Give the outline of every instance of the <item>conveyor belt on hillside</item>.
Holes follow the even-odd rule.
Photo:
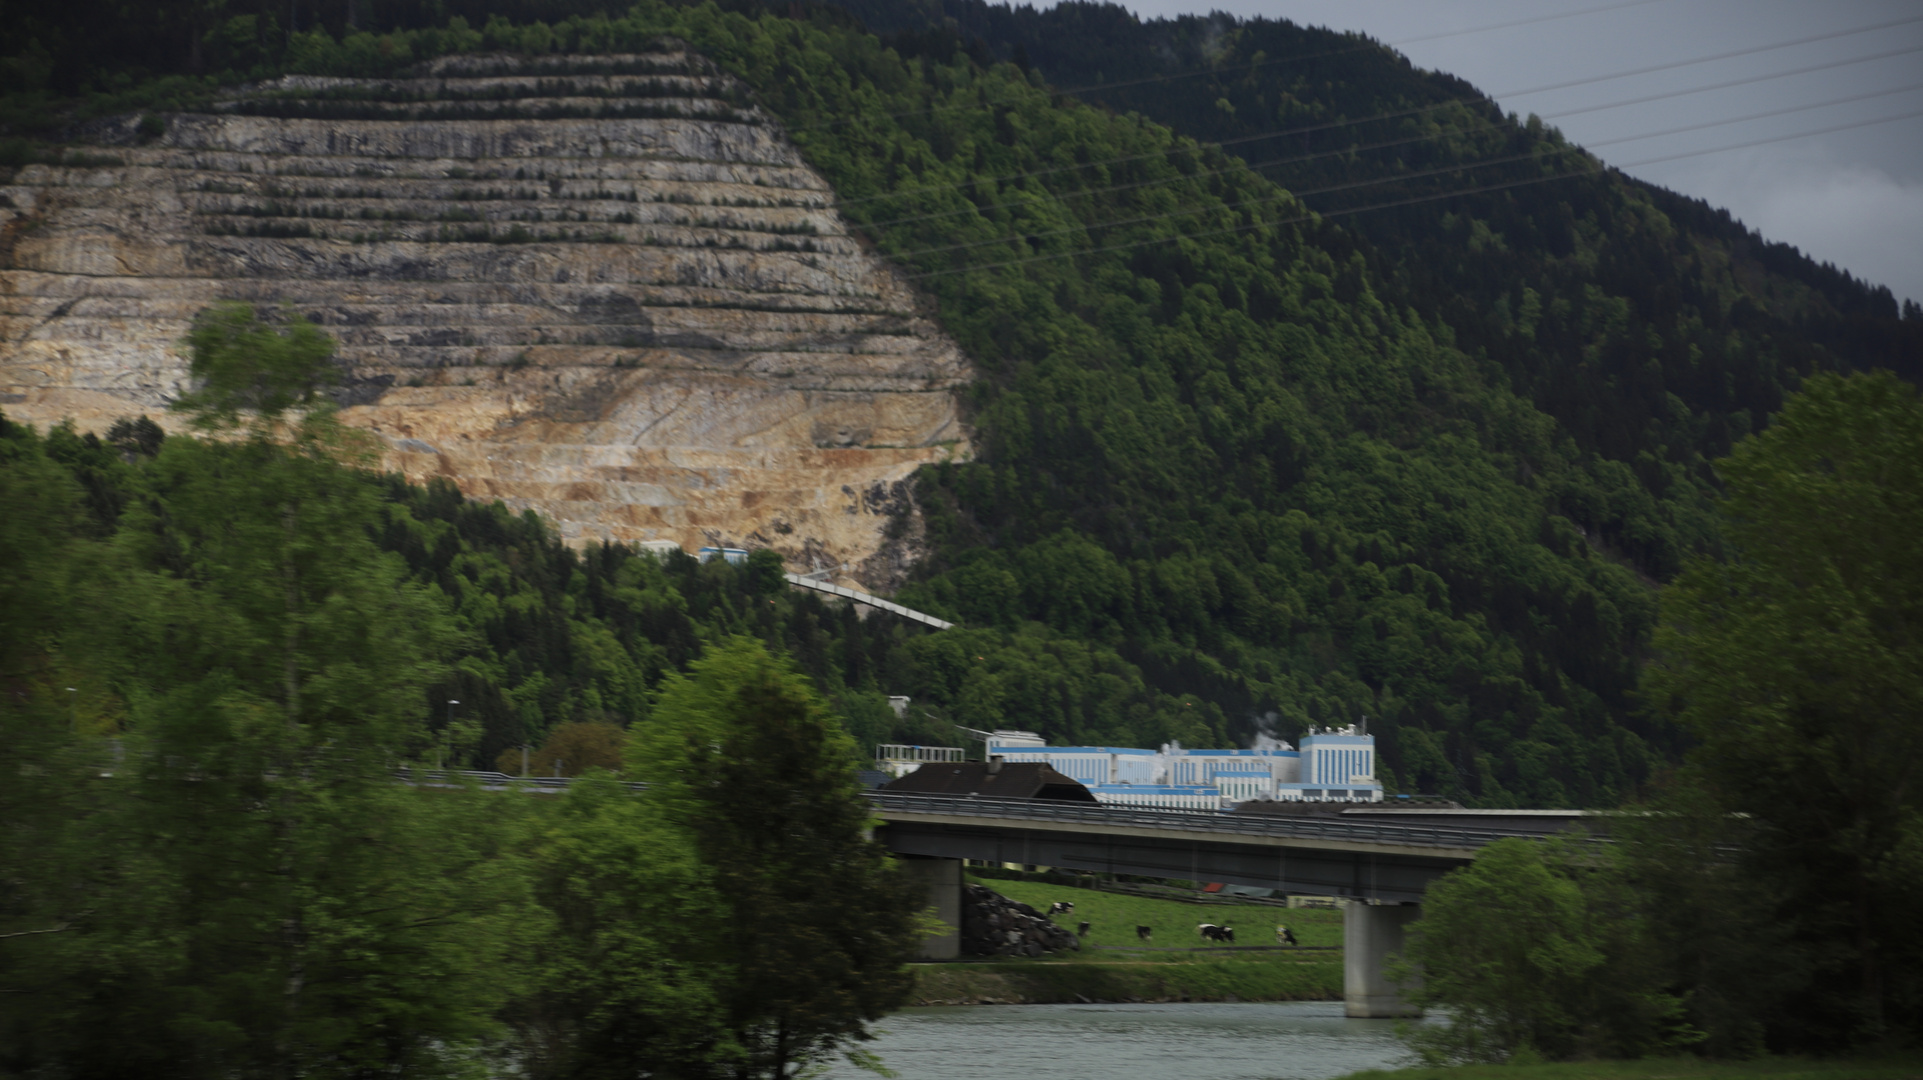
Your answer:
[[[793,573],[785,573],[785,577],[790,584],[839,596],[911,619],[939,629],[951,629],[955,624],[866,593]]]

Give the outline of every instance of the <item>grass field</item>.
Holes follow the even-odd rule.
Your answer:
[[[1923,1080],[1923,1055],[1910,1054],[1886,1058],[1809,1059],[1797,1058],[1770,1058],[1738,1062],[1715,1062],[1684,1057],[1623,1062],[1595,1062],[1510,1066],[1467,1066],[1452,1068],[1419,1068],[1355,1073],[1343,1080],[1753,1080]]]
[[[915,965],[917,1004],[1046,1003],[1088,1001],[1242,1001],[1329,1000],[1343,995],[1343,976],[1340,952],[1246,952],[1213,946],[1200,951],[1128,952],[1089,948],[1052,957]],[[1045,912],[1053,901],[1073,901],[1076,911],[1055,920],[1071,930],[1081,921],[1092,923],[1085,945],[1137,946],[1136,925],[1154,927],[1154,946],[1204,947],[1195,927],[1204,921],[1237,928],[1238,944],[1272,945],[1277,924],[1290,925],[1303,945],[1340,946],[1341,912],[1321,909],[1290,909],[1257,905],[1205,905],[1097,891],[1046,882],[971,878],[967,879]]]
[[[1062,1003],[1071,1002],[1328,1000],[1341,997],[1343,974],[1339,959],[1301,962],[1204,957],[1196,962],[1047,962],[1027,960],[915,965],[915,1004]]]
[[[1238,945],[1273,945],[1277,924],[1291,927],[1302,946],[1340,946],[1342,942],[1342,912],[1328,909],[1291,909],[1259,905],[1206,905],[1096,891],[1043,882],[973,878],[968,880],[1045,912],[1053,901],[1069,901],[1077,905],[1073,914],[1056,917],[1055,921],[1072,931],[1081,920],[1092,923],[1091,933],[1083,940],[1088,945],[1136,946],[1136,925],[1154,927],[1154,946],[1205,946],[1195,929],[1198,923],[1208,922],[1235,928]],[[1206,953],[1111,953],[1086,949],[1076,960],[1084,962],[1113,956],[1138,961],[1190,961]],[[1328,960],[1332,953],[1304,953],[1304,959]],[[1224,953],[1245,958],[1264,954]],[[1265,954],[1279,958],[1291,954]]]

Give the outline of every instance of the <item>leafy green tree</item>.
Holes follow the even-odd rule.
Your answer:
[[[45,636],[55,626],[58,612],[64,607],[65,560],[81,524],[80,490],[69,473],[50,459],[32,429],[10,422],[0,413],[0,501],[8,510],[0,519],[0,680],[18,696],[35,658],[46,645]]]
[[[81,931],[91,896],[76,896],[70,885],[85,872],[84,846],[74,823],[88,818],[98,804],[100,759],[75,735],[70,685],[95,681],[73,678],[71,659],[61,647],[62,613],[71,608],[71,571],[97,554],[83,535],[83,491],[32,431],[0,416],[0,547],[0,745],[5,747],[7,782],[0,785],[0,1004],[0,1071],[13,1072],[38,1064],[45,1054],[45,998],[35,993],[46,985],[46,957],[64,952]]]
[[[1612,818],[1610,832],[1621,845],[1624,873],[1640,895],[1653,943],[1668,959],[1675,989],[1683,995],[1686,1022],[1705,1036],[1694,1049],[1712,1058],[1750,1058],[1767,1050],[1769,1028],[1784,999],[1809,979],[1817,952],[1794,940],[1791,926],[1777,916],[1784,896],[1781,884],[1754,876],[1733,853],[1757,843],[1753,819],[1730,814],[1696,773],[1685,769],[1637,811]]]
[[[459,1069],[456,1055],[495,1032],[491,1014],[512,980],[482,974],[501,954],[525,885],[496,820],[508,804],[477,793],[414,790],[397,784],[392,770],[425,742],[419,703],[455,638],[442,606],[371,539],[380,518],[378,487],[357,467],[359,447],[322,405],[284,426],[278,414],[313,395],[287,378],[251,402],[264,410],[238,442],[168,439],[132,486],[114,532],[54,617],[60,647],[127,699],[127,730],[115,755],[92,754],[91,794],[63,818],[68,852],[38,889],[58,903],[41,914],[72,930],[23,940],[18,960],[36,1021],[21,1063],[79,1075],[349,1075],[396,1070],[430,1075]],[[261,336],[233,321],[219,357],[235,385],[250,385],[242,343]],[[238,416],[212,399],[197,419],[231,426]]]
[[[724,1032],[720,997],[730,975],[720,939],[706,929],[726,906],[686,834],[663,826],[631,791],[600,772],[573,783],[533,840],[535,893],[543,918],[521,929],[532,945],[517,956],[531,971],[527,992],[516,997],[505,1011],[522,1067],[536,1079],[703,1075]]]
[[[263,321],[253,307],[238,302],[215,305],[200,314],[188,336],[193,387],[176,401],[173,408],[191,414],[197,426],[213,429],[237,426],[244,411],[271,421],[290,409],[307,407],[321,402],[323,389],[334,380],[332,339],[306,319],[293,315],[277,326]]]
[[[559,725],[539,746],[528,754],[528,775],[536,777],[566,776],[577,778],[596,768],[619,772],[622,761],[623,732],[610,724],[570,722]],[[522,749],[510,747],[499,755],[496,764],[498,771],[520,776],[522,768]]]
[[[1814,955],[1811,977],[1774,1012],[1776,1038],[1792,1046],[1821,1047],[1923,1030],[1923,931],[1913,913],[1923,880],[1923,544],[1923,404],[1914,388],[1887,374],[1813,377],[1768,430],[1740,445],[1718,468],[1729,490],[1723,508],[1728,558],[1693,562],[1663,594],[1664,623],[1645,685],[1650,700],[1689,727],[1702,743],[1693,758],[1723,809],[1748,815],[1747,870],[1780,901],[1776,915]]]
[[[913,953],[920,926],[921,896],[868,833],[872,821],[855,779],[855,748],[806,680],[752,639],[733,638],[713,648],[685,674],[669,677],[650,722],[631,730],[627,771],[650,784],[645,802],[657,822],[692,845],[719,899],[703,954],[718,959],[726,973],[718,987],[722,1036],[712,1048],[718,1070],[733,1076],[787,1078],[838,1051],[858,1053],[869,1023],[905,1003],[911,982],[903,964]]]
[[[1439,880],[1426,892],[1422,918],[1411,927],[1407,960],[1422,970],[1423,984],[1415,999],[1448,1010],[1447,1022],[1413,1030],[1412,1043],[1429,1061],[1498,1062],[1536,1058],[1635,1057],[1692,1039],[1693,1034],[1678,1023],[1682,1003],[1664,989],[1668,973],[1654,955],[1636,896],[1600,852],[1571,845],[1507,839],[1485,848],[1474,863]]]
[[[770,549],[762,548],[749,554],[746,567],[752,589],[757,593],[768,594],[779,592],[786,584],[784,576],[784,561],[778,553]]]

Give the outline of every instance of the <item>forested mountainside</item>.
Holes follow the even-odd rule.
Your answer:
[[[1629,463],[1652,491],[1667,487],[1671,463],[1704,480],[1703,462],[1727,453],[1732,440],[1761,427],[1808,370],[1889,366],[1913,381],[1923,374],[1923,310],[1900,310],[1891,292],[1749,231],[1719,208],[1607,170],[1536,118],[1505,117],[1487,88],[1420,68],[1367,38],[1278,20],[1191,16],[1144,21],[1116,4],[1072,0],[1040,11],[973,0],[837,0],[905,55],[965,53],[1015,61],[1088,102],[1149,117],[1201,142],[1218,144],[1352,233],[1382,294],[1449,325],[1462,349],[1499,364],[1516,390],[1555,418],[1583,450]],[[1637,558],[1658,574],[1673,571],[1677,550],[1628,541]]]
[[[903,601],[961,619],[970,629],[931,634],[835,616],[805,600],[705,582],[723,569],[655,568],[616,551],[576,556],[490,510],[445,505],[388,539],[445,590],[529,595],[488,615],[494,660],[473,663],[505,703],[479,756],[593,711],[641,721],[647,684],[703,639],[663,610],[738,611],[840,693],[865,735],[890,728],[876,694],[909,693],[942,718],[1034,728],[1059,741],[1191,745],[1367,718],[1395,785],[1497,806],[1613,804],[1675,750],[1673,735],[1640,719],[1632,692],[1655,612],[1653,588],[1691,551],[1715,550],[1710,458],[1759,425],[1804,372],[1821,367],[1913,366],[1922,324],[1858,283],[1756,241],[1710,211],[1604,173],[1333,218],[1311,212],[1424,196],[1487,177],[1511,183],[1597,167],[1550,131],[1460,104],[1381,124],[1374,141],[1420,137],[1378,159],[1369,151],[1270,168],[1253,147],[1212,148],[1205,141],[1479,95],[1370,45],[1300,65],[1261,62],[1346,38],[1270,22],[1231,27],[1208,56],[1204,23],[1135,24],[1112,9],[1065,9],[1117,29],[1070,40],[1130,72],[1223,58],[1222,76],[1136,102],[1056,93],[1074,71],[1013,31],[994,40],[1029,71],[943,26],[877,39],[844,14],[820,8],[738,12],[646,2],[614,20],[529,1],[507,19],[411,30],[402,4],[362,13],[402,27],[380,35],[303,31],[284,48],[260,11],[221,13],[194,42],[232,45],[236,59],[176,51],[147,69],[385,75],[446,50],[612,53],[679,36],[745,81],[837,191],[841,212],[915,275],[982,374],[970,393],[980,459],[920,474],[932,552]],[[602,631],[571,621],[596,580],[601,595],[627,597],[608,618],[623,649],[595,651]],[[1380,178],[1386,168],[1404,179],[1332,202],[1308,191]],[[633,677],[622,692],[591,672],[597,655]],[[497,576],[460,552],[493,544],[503,551]],[[1006,25],[1044,36],[1073,28],[1020,15]],[[1194,41],[1158,59],[1153,34]],[[1290,140],[1306,154],[1330,147],[1310,135]],[[149,83],[154,102],[191,86]]]
[[[673,554],[664,561],[619,544],[572,549],[538,515],[465,499],[450,482],[413,485],[398,477],[334,466],[318,473],[328,496],[370,522],[369,536],[413,589],[449,663],[426,687],[412,749],[425,760],[486,767],[520,762],[519,748],[551,742],[570,725],[623,727],[648,721],[652,693],[664,678],[734,634],[758,637],[813,679],[859,742],[952,743],[954,729],[921,709],[898,719],[883,693],[909,693],[942,715],[977,724],[1000,722],[971,692],[970,676],[987,656],[1026,698],[1069,702],[1114,722],[1201,739],[1224,724],[1219,708],[1159,692],[1113,651],[1032,625],[1011,634],[992,627],[935,631],[884,615],[863,621],[849,605],[824,605],[822,594],[787,588],[779,560],[758,552],[745,567]],[[223,592],[243,587],[230,568],[209,561],[233,531],[231,522],[209,514],[206,488],[240,483],[260,469],[259,450],[191,437],[167,437],[152,423],[119,424],[105,439],[62,425],[42,435],[0,416],[0,489],[23,508],[3,540],[10,580],[23,584],[5,623],[16,639],[44,637],[25,671],[3,672],[13,690],[51,680],[88,688],[66,707],[77,730],[98,734],[120,725],[156,676],[139,653],[138,635],[100,634],[83,612],[100,614],[135,593],[119,577],[147,573]],[[618,765],[618,749],[608,759],[562,761],[558,770],[574,776],[593,764]],[[618,748],[618,740],[576,730],[561,739]],[[181,616],[148,612],[162,625]]]

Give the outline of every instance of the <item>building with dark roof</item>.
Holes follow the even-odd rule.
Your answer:
[[[918,769],[884,785],[881,790],[894,793],[969,796],[1016,799],[1032,799],[1095,803],[1097,798],[1083,784],[1046,764],[1036,763],[1007,763],[993,759],[988,762],[971,761],[922,764]]]

